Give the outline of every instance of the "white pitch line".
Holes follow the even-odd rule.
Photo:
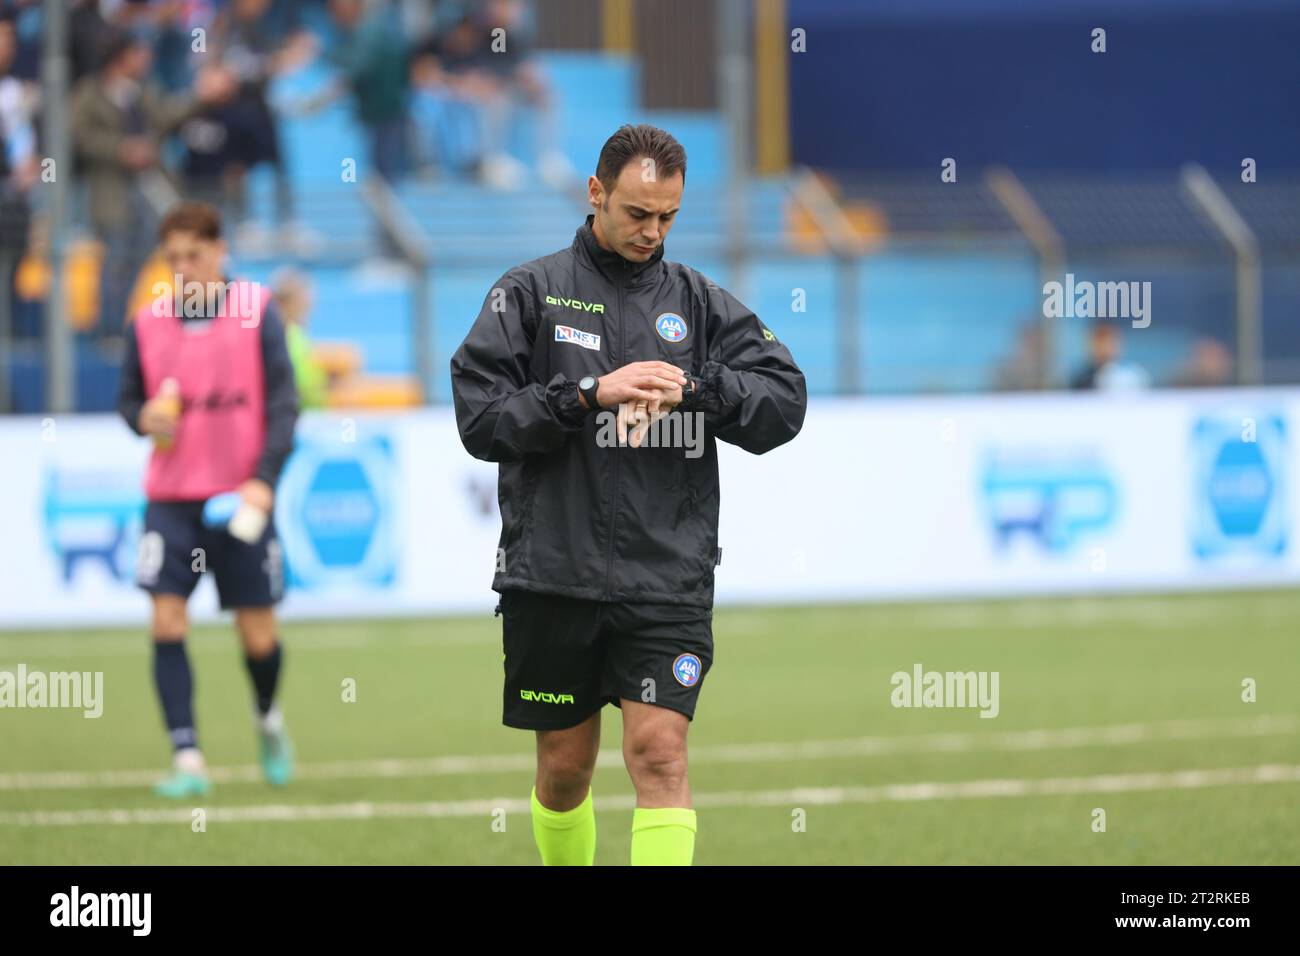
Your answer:
[[[1050,602],[1042,600],[975,602],[960,601],[907,605],[890,604],[851,606],[852,614],[861,611],[862,627],[867,632],[890,630],[897,625],[938,630],[962,630],[984,626],[1007,630],[1044,630],[1052,628],[1089,628],[1108,623],[1123,623],[1154,630],[1178,630],[1227,617],[1236,625],[1285,626],[1293,621],[1297,601],[1288,595],[1257,596],[1252,603],[1247,620],[1242,621],[1240,607],[1226,607],[1222,601],[1173,595],[1170,600],[1140,599],[1117,595],[1112,598],[1063,598]],[[33,634],[10,635],[0,630],[0,647],[8,655],[23,647],[33,659],[93,656],[141,656],[148,653],[149,641],[143,628],[137,637],[119,634],[72,636]],[[386,634],[383,621],[357,623],[369,629],[363,633],[352,631],[288,640],[289,645],[300,650],[348,650],[370,647],[433,647],[499,643],[499,632]],[[742,630],[753,620],[761,626],[770,623],[770,611],[740,606],[718,608],[714,626]],[[205,635],[190,644],[204,652],[222,642],[221,637]],[[430,627],[455,627],[454,619],[448,619]],[[293,621],[292,625],[305,626],[311,623]],[[220,627],[211,622],[204,631]]]
[[[1276,783],[1300,783],[1300,765],[1265,764],[1252,767],[1207,769],[1075,777],[990,779],[960,782],[923,782],[864,787],[828,787],[695,794],[693,800],[695,807],[714,809],[748,807],[859,804],[940,800],[1074,795],[1092,793],[1123,793]],[[206,823],[340,821],[388,818],[455,818],[486,817],[499,812],[522,814],[530,812],[529,800],[516,798],[451,801],[409,802],[356,802],[335,804],[216,807],[204,810]],[[191,824],[193,809],[114,809],[70,811],[35,811],[0,813],[0,826],[29,827],[103,825]],[[595,805],[599,811],[626,811],[635,807],[635,795],[604,796]]]
[[[1300,717],[1292,715],[1268,715],[1253,718],[1184,720],[1091,727],[976,733],[955,733],[782,742],[706,745],[690,748],[690,763],[753,763],[926,753],[961,753],[987,750],[1016,752],[1096,746],[1117,746],[1166,741],[1282,735],[1300,731]],[[324,780],[437,777],[483,773],[532,771],[535,767],[535,753],[474,755],[325,762],[298,766],[298,779]],[[49,772],[19,772],[0,774],[0,791],[63,790],[149,787],[161,777],[159,769]],[[261,782],[262,775],[258,766],[210,767],[209,775],[216,784]],[[621,750],[608,749],[600,751],[597,767],[604,769],[622,766]]]
[[[1150,630],[1179,630],[1228,617],[1236,623],[1257,626],[1285,626],[1295,619],[1295,599],[1288,595],[1255,596],[1249,609],[1249,620],[1242,621],[1240,608],[1225,606],[1223,601],[1182,596],[1172,600],[1141,599],[1117,595],[1111,598],[1076,598],[975,601],[941,601],[912,605],[887,603],[861,606],[846,606],[842,609],[861,618],[863,631],[885,631],[900,625],[912,628],[940,630],[962,630],[987,626],[1003,630],[1038,630],[1093,627],[1104,624],[1123,623]],[[715,627],[741,627],[751,623],[770,627],[771,611],[748,608],[721,608],[715,616]],[[826,610],[833,612],[841,609],[833,605]]]
[[[399,648],[442,647],[499,644],[501,635],[471,633],[387,635],[378,630],[372,633],[358,634],[318,635],[300,640],[290,637],[284,643],[295,651],[348,651],[373,647]],[[28,653],[29,660],[56,658],[145,657],[150,653],[150,640],[143,630],[138,637],[88,635],[83,638],[48,638],[32,641]],[[206,635],[187,639],[188,648],[197,654],[224,653],[237,645],[220,637]],[[8,645],[11,655],[25,638],[11,639],[0,632],[0,647]]]

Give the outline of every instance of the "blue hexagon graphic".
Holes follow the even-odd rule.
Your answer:
[[[390,586],[396,580],[397,556],[393,453],[388,437],[378,436],[350,444],[303,435],[287,464],[278,490],[276,518],[284,545],[289,583],[292,588],[319,591]]]
[[[360,565],[374,535],[378,512],[378,503],[361,465],[355,460],[334,460],[321,462],[307,489],[306,497],[302,504],[302,520],[306,535],[322,565],[333,568]]]
[[[1273,495],[1273,480],[1258,442],[1249,443],[1231,439],[1223,443],[1213,461],[1207,485],[1207,493],[1212,511],[1222,533],[1228,536],[1247,536],[1257,534],[1261,527]]]
[[[1275,560],[1285,553],[1287,545],[1288,502],[1286,498],[1287,438],[1285,422],[1280,414],[1262,414],[1258,409],[1244,408],[1201,417],[1194,426],[1192,437],[1192,492],[1191,539],[1193,555],[1204,561],[1230,561],[1243,566],[1252,562]]]

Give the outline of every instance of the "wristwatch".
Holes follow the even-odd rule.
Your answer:
[[[698,381],[695,376],[688,372],[684,372],[686,379],[686,384],[682,387],[683,403],[687,404],[697,397],[698,389]]]
[[[598,384],[598,379],[593,376],[589,375],[582,378],[578,383],[578,387],[579,391],[585,400],[590,411],[595,411],[601,409],[597,400]]]

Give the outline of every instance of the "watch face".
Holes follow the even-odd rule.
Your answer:
[[[586,376],[579,381],[579,388],[585,390],[594,387],[596,383],[596,379],[592,376]]]

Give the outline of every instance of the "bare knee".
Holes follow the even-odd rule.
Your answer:
[[[638,793],[655,792],[677,793],[685,786],[687,775],[687,758],[685,740],[677,734],[662,728],[629,736],[625,742],[624,755],[626,766]]]
[[[185,637],[188,630],[186,599],[178,595],[158,594],[153,596],[152,633],[156,641],[176,641]]]
[[[269,608],[242,608],[235,611],[236,628],[240,636],[245,652],[256,660],[265,657],[273,651],[276,641],[276,624],[273,610]]]
[[[589,789],[599,749],[599,717],[595,716],[577,727],[558,731],[538,731],[536,790],[539,801],[548,809],[563,811],[575,808],[584,800]]]

